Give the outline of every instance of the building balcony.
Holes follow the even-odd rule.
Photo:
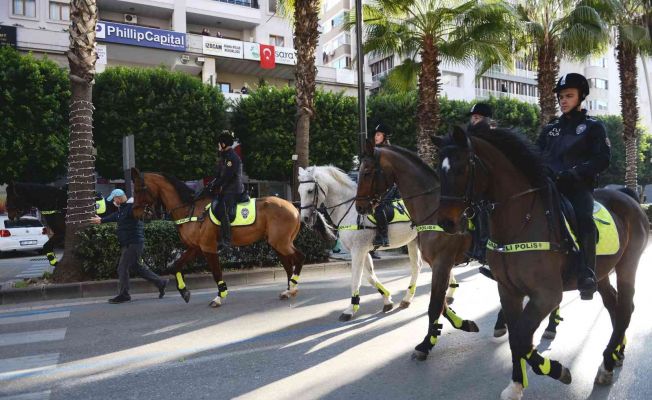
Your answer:
[[[258,0],[214,0],[216,1],[224,3],[233,4],[233,5],[245,7],[259,9],[259,4]]]

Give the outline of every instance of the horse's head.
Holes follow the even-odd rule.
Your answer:
[[[448,138],[432,137],[433,142],[439,149],[439,172],[441,183],[441,189],[440,206],[438,212],[438,223],[445,232],[452,234],[464,233],[468,226],[468,219],[473,217],[476,204],[478,181],[478,168],[484,165],[474,152],[471,140],[462,127],[455,127]]]
[[[305,169],[300,167],[298,173],[298,193],[300,197],[300,204],[301,220],[311,228],[316,222],[318,208],[324,203],[328,187],[322,187],[315,176],[315,167],[309,167]]]
[[[136,168],[131,168],[131,174],[132,180],[134,183],[134,203],[132,210],[134,218],[150,220],[156,217],[155,207],[158,202],[158,197],[151,188],[147,185],[145,176]]]
[[[9,220],[16,220],[23,216],[30,210],[31,206],[25,203],[25,199],[19,195],[17,185],[13,182],[11,182],[6,189],[7,196],[6,201],[6,207]]]
[[[374,143],[368,139],[366,144],[365,151],[362,157],[359,170],[356,203],[356,210],[361,214],[368,214],[378,204],[385,193],[391,188],[394,181],[390,174],[384,170],[381,164],[382,151],[375,148]]]

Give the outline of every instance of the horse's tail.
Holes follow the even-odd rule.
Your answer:
[[[337,240],[336,228],[329,224],[326,220],[322,213],[316,212],[317,218],[314,225],[313,224],[313,229],[324,239],[328,241],[333,241]]]
[[[640,204],[640,199],[636,191],[632,189],[627,187],[624,187],[617,190],[619,191],[630,196]]]

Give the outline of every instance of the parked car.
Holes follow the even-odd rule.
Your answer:
[[[48,237],[46,229],[39,220],[33,217],[23,217],[16,221],[12,221],[5,215],[0,215],[0,253],[12,251],[41,251],[44,244],[48,241]]]

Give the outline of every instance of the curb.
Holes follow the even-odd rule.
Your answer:
[[[116,295],[118,288],[118,280],[107,280],[103,281],[92,281],[73,283],[44,285],[35,287],[0,289],[0,305],[9,305],[32,302],[53,300],[87,298]],[[243,285],[279,282],[285,283],[287,278],[284,268],[279,267],[270,267],[252,270],[224,272],[224,281],[231,285]],[[304,265],[301,274],[301,278],[327,275],[348,272],[351,268],[351,260],[344,260]],[[184,279],[187,286],[193,289],[217,289],[211,273],[185,274]],[[141,278],[131,278],[130,283],[130,294],[147,293],[154,293],[158,291],[152,284]],[[392,256],[388,255],[373,262],[376,269],[388,268],[394,266],[397,261],[409,260],[407,255]],[[170,276],[167,288],[168,292],[176,288],[176,280],[175,276]]]

